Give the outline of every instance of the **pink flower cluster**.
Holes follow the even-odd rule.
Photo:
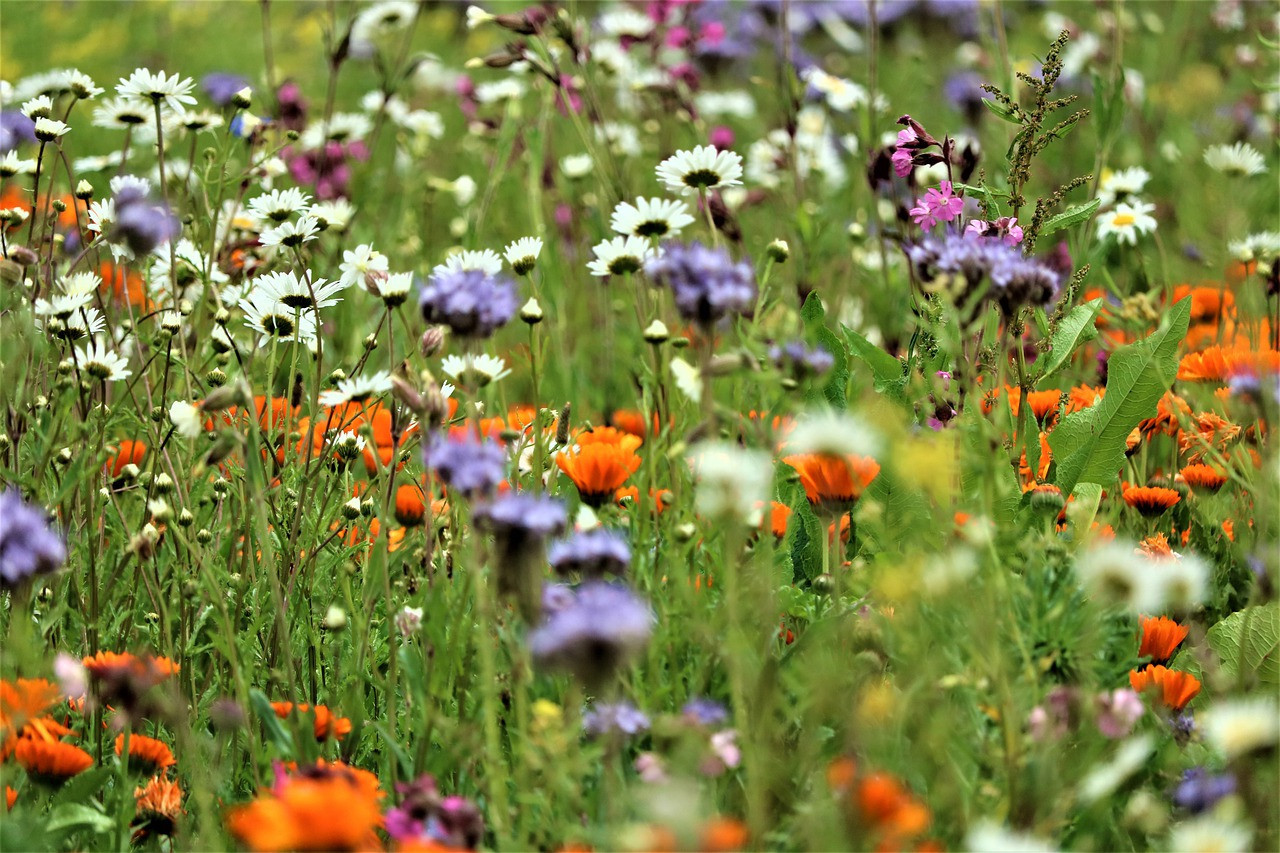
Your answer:
[[[939,222],[950,222],[960,215],[963,208],[963,199],[953,194],[952,181],[943,180],[937,189],[930,189],[923,198],[917,199],[917,205],[908,212],[921,228],[927,230]]]
[[[1002,217],[990,222],[983,220],[971,220],[965,230],[966,235],[1001,237],[1006,244],[1011,246],[1019,243],[1023,240],[1024,234],[1023,229],[1017,223],[1017,217]]]

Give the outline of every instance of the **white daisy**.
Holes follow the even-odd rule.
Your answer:
[[[340,380],[335,388],[321,392],[317,400],[322,406],[331,407],[342,405],[349,402],[363,402],[372,396],[390,391],[392,387],[391,374],[386,371],[379,371],[371,375]]]
[[[104,89],[98,87],[92,78],[77,69],[68,69],[66,73],[66,86],[78,99],[87,100],[95,98],[103,93]]]
[[[700,92],[694,97],[694,102],[700,114],[704,116],[728,116],[744,119],[752,119],[756,114],[757,109],[754,99],[748,92],[741,90],[719,92],[713,91]]]
[[[1102,215],[1099,220],[1098,239],[1104,240],[1111,235],[1117,242],[1135,245],[1138,237],[1155,232],[1158,222],[1149,214],[1155,209],[1154,205],[1135,199],[1131,202],[1122,202],[1116,205],[1115,209]]]
[[[398,121],[400,125],[413,134],[420,137],[435,139],[443,137],[445,130],[443,121],[439,113],[425,110],[413,110],[402,116]]]
[[[577,179],[582,178],[589,174],[594,166],[590,155],[583,153],[579,154],[567,155],[561,159],[560,164],[561,171],[570,179]],[[31,166],[34,170],[34,161],[31,161]]]
[[[353,250],[344,250],[343,255],[343,262],[340,266],[341,275],[340,280],[344,287],[359,285],[363,286],[367,276],[371,273],[387,273],[389,269],[389,262],[385,255],[377,251],[369,244],[360,244]]]
[[[463,356],[449,355],[444,357],[441,362],[441,371],[452,380],[466,387],[479,388],[500,380],[511,374],[502,358],[485,354],[475,355],[468,354]]]
[[[60,121],[43,117],[35,120],[33,131],[38,141],[50,142],[55,140],[69,132],[71,127]]]
[[[91,298],[93,294],[102,285],[102,280],[97,273],[89,272],[83,272],[66,275],[59,283],[62,294],[69,296],[87,296]]]
[[[988,853],[1053,853],[1058,847],[1038,837],[1015,831],[988,820],[981,820],[970,827],[963,844],[966,849]]]
[[[153,255],[150,270],[151,281],[155,288],[157,301],[176,306],[181,300],[198,301],[205,284],[205,271],[209,269],[209,284],[224,285],[229,279],[216,263],[210,264],[206,255],[188,238],[182,238],[173,247],[172,260],[176,261],[176,274],[170,275],[171,254],[167,245],[159,246]],[[177,285],[176,292],[170,293],[174,281]]]
[[[822,95],[830,108],[839,112],[845,112],[868,103],[868,95],[866,89],[856,83],[828,73],[814,66],[801,73],[801,79]]]
[[[467,175],[463,175],[452,181],[448,186],[448,190],[452,192],[458,205],[464,207],[470,204],[474,199],[477,193],[478,187],[474,179]]]
[[[200,437],[204,432],[204,420],[198,407],[182,400],[175,400],[169,408],[168,412],[170,421],[177,433],[185,438],[194,439]]]
[[[615,37],[626,36],[637,39],[642,39],[649,35],[654,30],[654,21],[647,15],[635,9],[628,7],[621,7],[602,13],[597,20],[597,27],[603,34]]]
[[[0,156],[0,178],[7,179],[15,176],[34,173],[36,163],[34,159],[23,159],[18,157],[16,150],[11,149]]]
[[[407,299],[414,282],[414,275],[408,272],[390,274],[378,280],[376,296],[382,299],[385,305],[389,307],[395,307],[404,303]]]
[[[90,202],[87,212],[89,221],[87,227],[89,231],[100,234],[104,234],[110,231],[115,221],[115,210],[114,199],[106,198]]]
[[[255,289],[245,298],[240,300],[239,305],[244,313],[246,326],[260,334],[282,341],[296,341],[304,343],[310,347],[316,344],[316,324],[314,312],[305,312],[292,308],[273,298],[269,293]]]
[[[1241,824],[1228,822],[1213,816],[1204,816],[1182,822],[1173,826],[1166,849],[1178,851],[1182,853],[1245,853],[1251,849],[1252,833],[1248,827]]]
[[[1264,156],[1249,144],[1239,142],[1233,145],[1217,145],[1209,147],[1204,153],[1204,162],[1216,171],[1231,176],[1246,177],[1266,172]]]
[[[1155,747],[1154,739],[1149,733],[1128,739],[1120,748],[1110,762],[1093,768],[1081,781],[1078,789],[1081,800],[1086,803],[1093,803],[1113,793],[1139,770],[1144,766]]]
[[[408,112],[408,106],[403,100],[394,94],[388,95],[379,90],[373,90],[362,96],[360,103],[362,109],[367,113],[376,114],[381,111],[392,121],[398,124]]]
[[[649,199],[641,197],[633,204],[622,202],[615,207],[611,219],[611,226],[618,234],[652,238],[661,238],[678,235],[683,228],[693,223],[694,219],[688,212],[687,204],[680,201],[656,198]]]
[[[444,262],[435,266],[432,274],[442,274],[448,272],[467,270],[479,270],[491,275],[496,275],[503,270],[503,260],[494,250],[487,249],[483,250],[463,250],[447,256]]]
[[[272,272],[254,279],[254,289],[251,293],[250,300],[260,295],[270,300],[277,301],[291,309],[299,310],[306,309],[315,310],[337,304],[342,300],[334,295],[345,289],[346,285],[340,281],[330,282],[320,278],[311,282],[309,272],[301,279],[291,271]]]
[[[543,247],[543,241],[536,237],[525,237],[517,240],[508,245],[504,252],[504,256],[517,275],[525,275],[533,269]]]
[[[702,384],[699,369],[683,358],[676,357],[671,360],[670,367],[673,378],[677,388],[692,402],[696,404],[701,402],[701,394]]]
[[[160,103],[177,112],[184,112],[187,104],[196,104],[196,99],[189,93],[194,89],[195,83],[191,78],[182,78],[176,73],[168,78],[163,71],[153,72],[144,68],[138,68],[127,79],[122,77],[115,89],[120,97]]]
[[[1242,262],[1258,261],[1269,262],[1280,256],[1280,232],[1263,232],[1247,236],[1244,240],[1234,241],[1229,244],[1229,250],[1234,258]]]
[[[152,120],[151,107],[142,101],[124,98],[126,99],[109,99],[102,102],[95,108],[92,122],[94,126],[109,129],[123,129],[145,124]]]
[[[1116,202],[1141,193],[1150,179],[1150,174],[1144,169],[1139,166],[1106,173],[1100,184],[1098,198],[1102,208],[1109,207]]]
[[[372,121],[363,113],[335,113],[327,123],[322,120],[311,125],[303,132],[300,141],[303,148],[310,149],[319,148],[327,141],[348,142],[362,139],[372,130]]]
[[[351,41],[357,45],[371,46],[374,41],[404,30],[413,20],[417,13],[417,4],[404,0],[388,0],[366,7],[353,21],[351,32]]]
[[[1162,599],[1162,607],[1170,609],[1190,609],[1204,601],[1207,594],[1210,570],[1205,562],[1193,554],[1181,554],[1171,561],[1162,561],[1155,580]]]
[[[287,221],[263,231],[260,235],[259,241],[262,246],[272,246],[281,245],[289,247],[295,247],[309,241],[314,240],[319,232],[319,225],[316,219],[309,215],[304,215],[295,221]]]
[[[1078,557],[1076,564],[1077,577],[1084,586],[1106,601],[1118,603],[1137,613],[1160,612],[1164,602],[1163,592],[1156,582],[1150,562],[1129,544],[1109,542],[1097,545]],[[1161,564],[1161,572],[1167,566]]]
[[[592,248],[596,258],[587,264],[591,274],[597,276],[621,275],[639,271],[649,259],[656,257],[657,253],[648,239],[634,236],[619,236],[600,243]]]
[[[768,498],[775,478],[771,455],[765,451],[745,449],[736,444],[716,441],[702,442],[691,449],[690,461],[696,477],[696,507],[703,517],[710,519],[735,519],[746,522],[759,513],[758,507]]]
[[[325,229],[340,231],[346,228],[355,212],[354,207],[345,199],[333,199],[335,200],[317,202],[311,205],[307,212]]]
[[[117,150],[105,155],[78,158],[72,162],[72,170],[82,176],[89,173],[113,171],[119,168],[123,160],[124,150]]]
[[[51,114],[53,106],[52,100],[48,95],[42,94],[22,104],[21,111],[27,118],[33,121],[42,118],[46,118]]]
[[[880,454],[883,443],[881,436],[871,425],[855,415],[829,410],[821,410],[800,418],[786,440],[788,452],[800,454],[817,454],[843,456],[851,454],[874,457]]]
[[[624,157],[638,156],[642,150],[639,133],[636,127],[628,124],[613,122],[605,122],[596,126],[595,133],[597,140],[608,145],[613,154]]]
[[[221,127],[224,123],[223,117],[210,110],[201,110],[194,112],[188,112],[179,116],[175,116],[175,123],[182,129],[194,133],[209,130],[215,130]]]
[[[72,342],[80,341],[98,334],[105,328],[105,320],[101,312],[96,307],[86,306],[74,311],[66,316],[50,322],[39,324],[42,330],[47,329],[52,335],[65,341]]]
[[[247,209],[263,224],[282,222],[297,213],[307,213],[311,197],[297,188],[289,188],[284,190],[274,190],[268,193],[254,197],[247,202]]]
[[[148,178],[130,174],[122,174],[111,178],[109,185],[112,195],[119,194],[126,189],[137,191],[140,195],[147,195],[151,194],[152,183]]]
[[[76,350],[76,364],[83,373],[102,382],[123,380],[132,375],[132,371],[128,369],[126,360],[116,353],[108,350],[96,341],[90,341],[87,347]]]
[[[34,313],[38,316],[50,316],[65,319],[78,309],[88,306],[92,299],[92,293],[85,293],[81,292],[72,294],[53,294],[50,299],[37,298],[34,305]]]
[[[742,158],[733,151],[718,151],[714,146],[706,145],[689,150],[680,150],[659,164],[656,170],[657,177],[673,192],[688,194],[700,190],[741,185]]]
[[[1280,741],[1280,710],[1274,696],[1257,696],[1217,702],[1199,714],[1200,727],[1206,741],[1225,757],[1227,761],[1232,761],[1255,750],[1268,747]]]
[[[508,77],[501,80],[484,82],[475,86],[474,97],[479,104],[492,104],[510,100],[519,100],[527,90],[527,84],[518,78]]]

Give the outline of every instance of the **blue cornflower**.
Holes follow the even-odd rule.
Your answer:
[[[734,262],[725,249],[707,247],[696,241],[688,244],[674,243],[666,244],[663,255],[649,260],[645,267],[646,272],[658,285],[671,287],[677,308],[684,318],[707,327],[732,314],[747,314],[753,310],[757,294],[755,278],[751,265],[745,261]]]
[[[599,527],[576,534],[569,538],[555,543],[550,550],[549,561],[560,575],[569,575],[576,572],[584,578],[599,578],[607,574],[621,576],[626,572],[631,560],[631,550],[624,537],[615,531]]]
[[[473,338],[487,338],[513,317],[516,311],[516,286],[510,279],[475,269],[458,269],[435,272],[424,285],[419,296],[419,307],[426,322],[447,325],[456,335]]]
[[[50,527],[44,513],[37,508],[25,503],[17,490],[6,490],[0,496],[0,587],[13,588],[34,575],[51,572],[60,567],[66,560],[66,549],[62,537]]]

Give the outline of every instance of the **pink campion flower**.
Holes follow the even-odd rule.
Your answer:
[[[1144,714],[1144,707],[1141,697],[1132,689],[1118,689],[1111,692],[1100,693],[1096,698],[1097,716],[1096,720],[1099,731],[1106,737],[1113,739],[1119,739],[1129,735],[1137,721]]]
[[[712,21],[703,25],[699,31],[698,40],[703,46],[713,47],[717,46],[725,39],[726,31],[724,24],[718,21]]]
[[[735,140],[734,132],[726,126],[720,125],[715,127],[710,131],[709,138],[710,144],[719,150],[727,150],[732,148]]]
[[[910,174],[913,167],[913,151],[902,147],[896,147],[890,159],[896,175],[900,177],[905,177]]]
[[[669,28],[667,32],[665,39],[666,46],[672,48],[681,48],[687,45],[692,38],[692,34],[688,27],[680,25]]]
[[[931,188],[923,198],[917,200],[917,206],[908,212],[922,229],[927,230],[939,222],[949,222],[959,216],[963,208],[963,198],[953,195],[952,182],[943,180],[938,188]]]
[[[991,223],[984,220],[971,220],[965,230],[966,236],[987,236],[1000,237],[1006,244],[1011,246],[1020,243],[1024,237],[1023,229],[1017,223],[1017,217],[1002,217]]]

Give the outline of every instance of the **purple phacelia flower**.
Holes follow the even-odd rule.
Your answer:
[[[591,580],[581,586],[570,603],[546,615],[542,624],[529,635],[529,644],[534,658],[540,665],[550,668],[568,670],[592,688],[602,686],[626,660],[643,648],[651,636],[654,616],[648,605],[623,586]]]
[[[516,285],[506,277],[491,275],[482,270],[448,270],[433,274],[423,287],[419,297],[419,306],[426,322],[447,325],[458,336],[471,338],[487,338],[513,317],[517,309]]]
[[[423,464],[450,488],[469,497],[491,495],[499,484],[505,479],[507,459],[504,449],[495,442],[470,435],[459,436],[439,436],[423,445]]]
[[[35,142],[34,127],[34,121],[18,110],[5,110],[0,112],[0,153],[7,152],[17,147],[20,142]]]
[[[1096,698],[1097,717],[1096,721],[1099,730],[1106,738],[1117,739],[1127,737],[1132,731],[1134,726],[1145,710],[1141,697],[1135,691],[1126,688],[1098,694]]]
[[[753,310],[758,288],[751,265],[744,261],[734,262],[725,249],[707,247],[697,242],[687,244],[670,243],[665,246],[663,254],[648,261],[644,270],[657,284],[671,288],[678,311],[686,319],[708,327],[733,314],[748,314]]]
[[[686,702],[681,711],[682,715],[689,721],[698,725],[708,727],[720,725],[728,720],[728,712],[722,704],[704,697],[695,697]]]
[[[648,729],[650,725],[649,717],[634,706],[626,702],[609,703],[599,701],[583,714],[583,726],[587,734],[597,737],[612,734],[632,736]]]
[[[548,537],[563,532],[567,523],[567,515],[562,502],[549,496],[526,493],[511,493],[474,508],[473,519],[477,528],[494,534],[496,555],[494,570],[500,595],[514,600],[527,620],[535,620],[542,609],[540,592],[543,570],[543,544]]]
[[[248,78],[237,74],[225,72],[212,72],[201,77],[200,86],[214,104],[218,106],[225,106],[230,104],[236,93],[250,86]]]
[[[945,277],[955,277],[961,286],[952,290],[956,304],[963,304],[971,293],[985,281],[991,283],[984,298],[998,304],[1008,317],[1022,306],[1043,306],[1051,302],[1062,279],[1061,274],[1041,260],[1023,255],[1017,247],[1008,245],[999,237],[949,232],[941,236],[928,235],[905,249],[918,279],[927,283]]]
[[[576,572],[584,578],[599,578],[607,574],[621,576],[626,572],[631,560],[631,551],[624,537],[615,531],[600,527],[574,534],[575,535],[552,545],[549,554],[549,562],[560,575],[570,575]]]
[[[1236,778],[1230,774],[1211,774],[1204,767],[1197,767],[1186,770],[1173,795],[1173,800],[1180,807],[1192,813],[1201,813],[1209,810],[1220,800],[1234,793],[1236,789]]]
[[[775,366],[789,372],[799,379],[818,376],[830,370],[835,364],[835,357],[819,344],[811,348],[802,341],[792,341],[780,346],[771,347],[769,357]]]
[[[10,590],[33,576],[54,571],[66,561],[66,549],[62,537],[50,526],[44,512],[24,502],[17,490],[6,490],[0,496],[0,586]]]
[[[115,208],[115,221],[108,237],[111,242],[124,243],[135,256],[143,256],[153,251],[156,247],[173,239],[180,231],[180,223],[166,205],[151,199],[137,186],[124,186],[113,197]]]

